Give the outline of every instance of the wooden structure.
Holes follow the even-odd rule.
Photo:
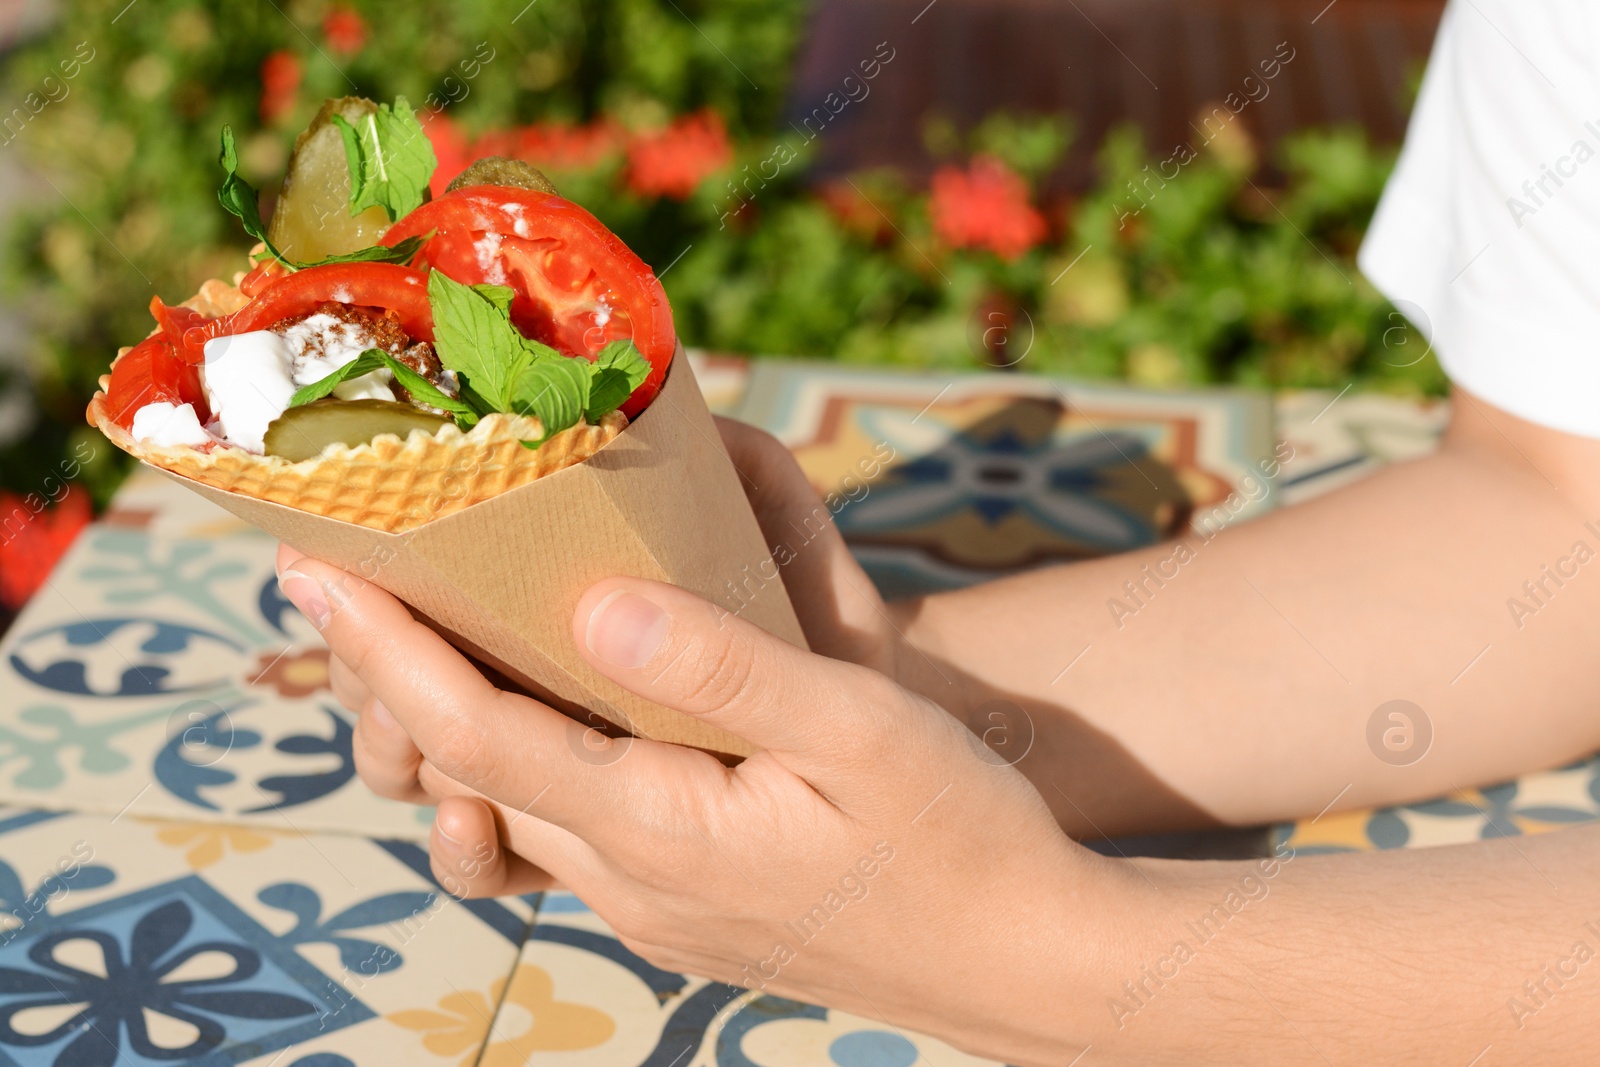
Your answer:
[[[884,43],[895,55],[870,84],[870,96],[843,108],[821,138],[817,173],[822,176],[886,163],[920,176],[934,165],[921,143],[923,118],[940,113],[964,128],[997,109],[1067,112],[1075,119],[1077,140],[1057,180],[1078,187],[1092,179],[1092,154],[1112,125],[1130,120],[1143,128],[1152,153],[1195,139],[1195,118],[1231,95],[1251,102],[1238,113],[1254,136],[1269,145],[1298,128],[1357,123],[1380,143],[1398,142],[1444,4],[1436,0],[932,0],[821,0],[791,91],[790,116],[799,123]],[[1276,77],[1263,76],[1277,61]]]

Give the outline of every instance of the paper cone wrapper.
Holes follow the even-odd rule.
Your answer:
[[[168,471],[164,473],[301,552],[350,571],[396,595],[454,645],[529,693],[594,726],[590,713],[632,734],[736,757],[753,752],[751,745],[725,731],[627,692],[596,672],[579,656],[571,632],[577,599],[595,582],[613,576],[646,577],[682,587],[800,647],[806,647],[800,625],[687,360],[679,348],[661,392],[644,412],[589,458],[401,533],[387,532],[232,492]]]

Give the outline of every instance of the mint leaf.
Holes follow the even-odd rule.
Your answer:
[[[471,387],[470,383],[465,377],[458,374],[460,396],[480,417],[495,413],[498,409],[486,400]]]
[[[225,210],[239,218],[246,233],[265,244],[268,254],[292,270],[297,266],[285,258],[268,239],[259,213],[258,194],[250,184],[238,175],[238,159],[234,135],[230,126],[224,125],[221,134],[221,149],[219,161],[225,172],[225,179],[217,194],[219,201]]]
[[[373,372],[384,365],[382,357],[386,354],[376,349],[369,349],[350,362],[323,378],[299,389],[291,396],[289,407],[298,407],[329,396],[337,386],[348,380]]]
[[[368,350],[378,352],[394,375],[397,383],[408,391],[414,399],[450,414],[463,429],[479,422],[479,416],[472,406],[443,392],[428,379],[391,355],[377,350]]]
[[[508,314],[514,297],[514,290],[507,286],[481,283],[470,286],[473,290],[488,300],[501,311]]]
[[[452,280],[439,270],[429,271],[429,297],[434,317],[436,350],[444,366],[460,374],[470,385],[472,392],[495,411],[511,411],[511,388],[519,373],[535,358],[492,293]]]
[[[437,161],[426,135],[403,95],[393,105],[379,104],[375,113],[368,115],[353,126],[339,114],[331,116],[344,141],[351,182],[350,214],[354,215],[371,206],[382,206],[393,222],[422,204]]]
[[[574,425],[582,419],[589,402],[591,379],[591,366],[586,359],[558,356],[537,360],[521,370],[513,384],[511,408],[515,413],[539,417],[544,436],[531,447]]]
[[[327,397],[341,383],[385,367],[392,372],[397,383],[408,391],[416,400],[450,414],[464,429],[479,421],[479,414],[469,405],[444,393],[428,379],[387,352],[374,348],[363,352],[356,359],[323,378],[300,389],[291,398],[289,407],[296,407]]]
[[[586,421],[597,424],[603,416],[621,407],[649,375],[651,368],[630,339],[611,341],[601,350],[592,366],[592,380],[585,412]]]
[[[391,247],[377,245],[347,253],[330,256],[313,262],[296,264],[299,269],[340,263],[365,262],[390,263],[405,265],[415,258],[424,243],[434,234],[431,230],[428,234],[413,236]]]
[[[610,342],[593,362],[581,357],[569,357],[540,342],[523,336],[509,320],[512,291],[502,286],[460,284],[437,270],[429,272],[429,297],[434,319],[434,344],[442,363],[461,377],[461,399],[483,414],[495,411],[538,417],[544,431],[540,440],[522,442],[531,448],[585,419],[593,423],[620,406],[646,378],[651,370],[630,339]]]

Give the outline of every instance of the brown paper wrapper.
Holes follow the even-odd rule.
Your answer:
[[[402,533],[389,533],[208,486],[170,471],[164,473],[301,552],[357,574],[396,595],[455,646],[521,689],[594,726],[590,712],[627,733],[739,758],[754,751],[748,743],[712,725],[640,698],[598,674],[578,654],[570,627],[578,597],[593,584],[609,576],[634,576],[680,586],[800,647],[807,647],[800,625],[687,360],[680,347],[660,394],[640,416],[590,458]]]

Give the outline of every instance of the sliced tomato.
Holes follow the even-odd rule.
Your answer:
[[[159,334],[148,338],[116,360],[113,366],[107,397],[113,420],[125,429],[131,429],[133,419],[140,407],[157,402],[193,405],[201,424],[208,422],[210,415],[201,383],[198,367],[180,360],[173,344]]]
[[[651,367],[651,374],[621,409],[631,417],[643,410],[659,390],[677,345],[672,317],[664,291],[650,268],[588,211],[558,196],[499,186],[473,186],[459,189],[424,204],[396,223],[381,239],[386,246],[435,230],[422,252],[429,265],[459,282],[506,284],[515,290],[511,318],[522,332],[567,354],[593,359],[607,342],[631,338]]]
[[[260,261],[239,281],[239,289],[245,296],[253,298],[275,281],[286,275],[287,271],[276,259],[268,257]]]
[[[427,271],[394,264],[376,263],[343,263],[307,268],[278,278],[266,286],[251,302],[231,316],[216,321],[223,324],[220,335],[231,335],[265,329],[283,319],[311,314],[321,304],[328,301],[394,312],[398,322],[413,339],[433,341],[433,319],[427,291]]]
[[[172,342],[177,358],[187,364],[198,366],[204,364],[204,346],[207,341],[233,331],[225,329],[226,318],[210,318],[188,307],[166,305],[156,295],[151,301],[150,310],[166,338]]]

